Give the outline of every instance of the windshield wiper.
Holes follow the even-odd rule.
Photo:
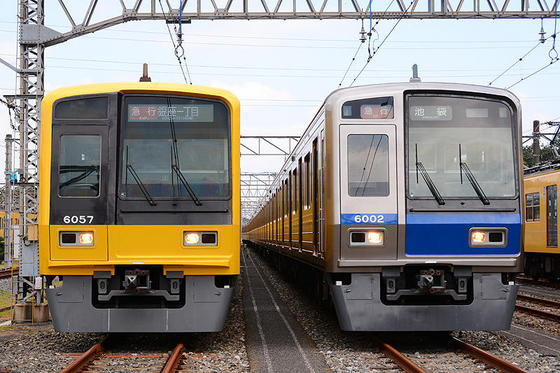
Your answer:
[[[177,138],[175,128],[175,124],[170,114],[169,119],[172,138],[172,162],[171,169],[177,176],[182,185],[183,185],[192,199],[196,206],[201,206],[202,203],[186,179],[179,166],[179,161],[177,145]],[[168,98],[167,102],[168,108],[172,107]],[[173,176],[172,178],[172,184],[173,182]]]
[[[86,178],[94,172],[99,170],[99,166],[60,166],[60,174],[70,172],[74,172],[81,171],[81,174],[68,180],[60,185],[61,189],[76,183]]]
[[[418,171],[419,171],[427,185],[430,191],[436,200],[439,205],[444,205],[445,201],[441,195],[435,184],[429,175],[422,162],[418,161],[418,153],[417,144],[415,144],[416,158],[417,184],[418,182]]]
[[[150,195],[145,186],[139,177],[135,170],[131,164],[127,164],[126,167],[133,177],[138,185],[141,191],[150,205],[153,206],[157,205],[157,204]]]
[[[462,172],[465,171],[467,178],[481,201],[485,205],[489,205],[490,202],[483,190],[477,181],[474,175],[468,166],[466,162],[462,162],[462,157],[461,144],[459,144],[459,158],[460,172],[461,184],[463,183]]]

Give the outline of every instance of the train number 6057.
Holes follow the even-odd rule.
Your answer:
[[[63,217],[63,220],[64,224],[90,224],[93,222],[94,216],[90,216],[90,215],[86,216],[82,215],[73,215],[71,216],[67,215]]]

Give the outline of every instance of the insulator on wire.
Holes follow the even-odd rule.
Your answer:
[[[360,34],[360,39],[361,43],[366,43],[364,42],[368,39],[366,39],[366,34],[363,23],[363,18],[362,20],[362,24]]]
[[[542,18],[541,20],[541,29],[539,33],[540,36],[539,40],[541,43],[545,43],[546,39],[545,37],[546,31],[545,33],[544,28],[542,22]]]

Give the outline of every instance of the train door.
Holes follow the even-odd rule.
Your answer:
[[[557,185],[551,185],[546,187],[547,209],[547,247],[558,247],[557,209]]]
[[[341,260],[359,260],[397,259],[397,232],[398,228],[397,219],[397,187],[395,125],[340,125],[340,188]]]
[[[319,195],[318,197],[319,192],[318,161],[318,146],[317,139],[314,139],[312,146],[312,196],[313,220],[312,228],[313,236],[313,252],[315,256],[318,254],[319,248],[319,212],[318,207]]]
[[[320,233],[319,252],[319,256],[324,259],[325,245],[325,232],[326,216],[324,196],[325,194],[325,148],[324,129],[321,132],[321,143],[320,168],[320,186],[319,199]]]

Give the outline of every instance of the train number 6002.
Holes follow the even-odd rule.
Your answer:
[[[356,215],[353,220],[357,223],[371,223],[375,224],[384,223],[384,216],[382,215]]]
[[[67,215],[63,217],[63,220],[64,224],[90,224],[93,222],[94,216],[90,216],[78,215],[80,216],[75,215],[69,216]]]

